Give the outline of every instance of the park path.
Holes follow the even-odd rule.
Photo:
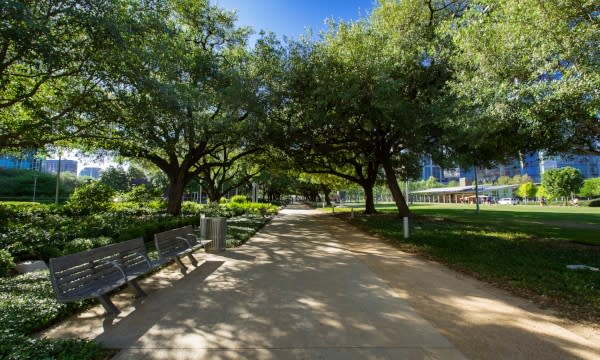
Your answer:
[[[85,337],[101,341],[107,347],[120,350],[115,359],[462,359],[599,358],[600,352],[597,333],[581,328],[567,327],[552,316],[538,311],[525,301],[513,298],[499,290],[448,270],[441,266],[402,252],[377,238],[358,231],[338,219],[315,211],[297,207],[284,210],[244,246],[217,254],[198,254],[207,260],[184,277],[172,266],[143,280],[142,286],[150,294],[146,299],[133,301],[127,291],[115,296],[115,302],[123,311],[117,318],[104,318],[101,307],[96,307],[63,323],[44,334],[51,337]]]

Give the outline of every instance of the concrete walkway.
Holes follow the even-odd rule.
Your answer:
[[[184,277],[174,265],[144,279],[141,285],[150,295],[144,300],[134,300],[126,290],[112,297],[122,312],[117,318],[105,318],[100,305],[67,321],[43,334],[52,337],[84,337],[100,341],[107,347],[121,350],[115,359],[474,359],[600,359],[600,332],[596,329],[566,322],[524,300],[469,277],[453,272],[440,265],[403,252],[376,237],[359,232],[338,219],[316,211],[296,208],[285,210],[244,246],[218,254],[195,254],[207,260]]]
[[[134,301],[127,292],[114,297],[116,305],[125,310],[116,318],[104,319],[100,306],[73,318],[46,333],[49,337],[69,337],[74,336],[94,338],[109,348],[121,349],[115,359],[425,359],[464,359],[462,353],[351,252],[341,246],[338,238],[347,236],[349,232],[331,232],[329,221],[334,220],[309,210],[286,209],[243,247],[218,254],[202,254],[207,261],[183,277],[174,268],[169,268],[146,279],[141,285],[150,294],[146,299]]]

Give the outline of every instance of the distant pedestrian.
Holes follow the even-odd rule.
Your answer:
[[[578,198],[576,196],[572,201],[572,205],[574,206],[578,206],[579,204]]]

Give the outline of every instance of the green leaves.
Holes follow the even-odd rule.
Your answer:
[[[82,120],[81,115],[98,101],[97,92],[98,79],[96,56],[100,57],[107,38],[101,23],[113,9],[112,3],[94,0],[74,0],[61,2],[47,1],[9,1],[4,1],[0,16],[0,147],[34,147],[82,134],[91,124]]]
[[[542,183],[545,192],[553,198],[559,199],[563,198],[566,204],[567,198],[578,192],[583,184],[583,177],[580,171],[571,167],[563,167],[565,168],[551,169],[547,170],[543,175],[542,179]]]
[[[600,196],[600,178],[593,178],[589,179],[586,179],[583,184],[582,188],[580,190],[579,195],[585,197],[596,197]]]
[[[462,100],[463,110],[470,118],[465,119],[466,124],[488,118],[492,128],[504,132],[511,140],[498,149],[504,153],[545,149],[551,152],[564,151],[598,151],[599,130],[597,116],[600,109],[599,101],[600,67],[597,50],[600,39],[597,14],[598,8],[589,1],[543,2],[532,0],[521,1],[513,0],[508,1],[482,0],[475,3],[463,16],[448,23],[445,31],[455,49],[451,58],[456,71],[450,84],[455,94]]]

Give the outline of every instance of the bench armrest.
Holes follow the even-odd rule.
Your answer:
[[[191,250],[192,248],[192,246],[188,239],[187,239],[184,237],[176,237],[176,238],[184,241]]]
[[[106,262],[108,264],[110,264],[117,268],[123,277],[123,280],[127,280],[127,275],[125,271],[121,265],[115,260],[111,260]]]
[[[212,241],[213,240],[204,239],[206,240],[201,240],[196,234],[190,233],[189,232],[188,236],[193,236],[197,243],[201,245],[204,249],[206,252],[207,247]]]

